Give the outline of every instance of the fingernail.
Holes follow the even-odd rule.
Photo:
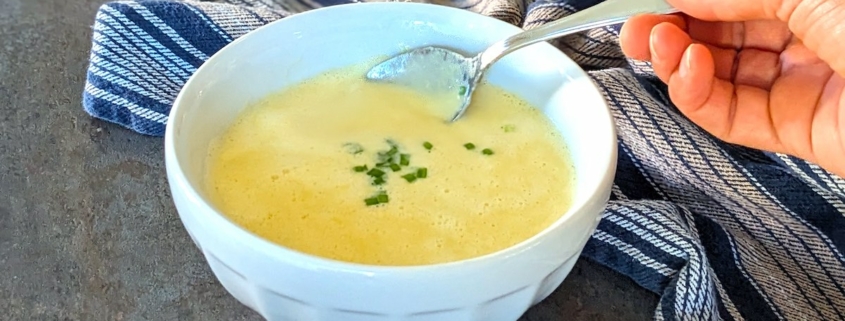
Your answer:
[[[681,78],[686,78],[691,69],[691,63],[692,59],[691,58],[693,45],[689,45],[691,46],[688,46],[683,55],[681,65],[680,63],[679,70],[679,74]]]
[[[652,62],[656,59],[658,58],[657,51],[655,50],[656,46],[656,28],[653,28],[650,33],[649,40],[649,47],[651,55],[652,61]]]

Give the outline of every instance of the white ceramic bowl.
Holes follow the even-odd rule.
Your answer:
[[[371,3],[334,6],[288,17],[243,36],[214,55],[187,82],[172,108],[165,138],[166,170],[175,204],[185,228],[201,250],[219,281],[234,297],[269,320],[371,321],[402,320],[414,321],[515,320],[558,287],[572,267],[597,224],[609,196],[616,163],[616,134],[606,103],[592,81],[568,57],[544,42],[508,55],[489,71],[488,80],[516,93],[543,110],[563,134],[574,158],[577,176],[573,207],[559,220],[539,234],[511,248],[482,257],[450,263],[415,267],[380,267],[345,263],[300,253],[268,242],[234,224],[208,203],[201,188],[209,140],[222,133],[244,107],[270,93],[333,68],[356,64],[381,55],[395,54],[406,48],[434,44],[475,52],[496,41],[521,30],[507,23],[463,10],[434,5],[407,3]]]

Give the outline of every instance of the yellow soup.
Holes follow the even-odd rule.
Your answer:
[[[365,82],[361,66],[353,66],[318,76],[273,95],[246,109],[229,129],[212,143],[207,163],[206,190],[213,204],[233,221],[257,235],[288,248],[326,258],[373,265],[423,265],[467,259],[499,251],[534,236],[562,216],[569,207],[575,173],[563,141],[550,122],[541,112],[512,94],[490,84],[481,84],[473,95],[473,105],[462,119],[449,125],[433,112],[443,105],[415,91],[394,85]]]

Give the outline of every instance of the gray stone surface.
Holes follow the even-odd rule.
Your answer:
[[[0,272],[0,320],[261,320],[258,316],[231,298],[216,281],[179,222],[166,186],[161,139],[142,136],[90,118],[81,108],[80,101],[89,47],[90,27],[97,8],[104,0],[0,0]],[[627,279],[607,269],[582,260],[559,290],[525,315],[524,320],[649,320],[657,303],[656,296],[638,287]]]

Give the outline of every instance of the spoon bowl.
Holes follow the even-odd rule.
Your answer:
[[[470,101],[470,96],[479,80],[480,69],[480,60],[476,57],[469,58],[450,49],[433,46],[428,46],[411,50],[380,63],[369,70],[366,76],[368,80],[387,82],[411,87],[428,95],[434,96],[449,104],[434,112],[446,119],[456,119],[461,116],[456,114],[456,105],[459,112],[465,110]]]
[[[471,58],[449,49],[436,46],[416,48],[383,61],[368,71],[366,78],[371,81],[387,82],[406,86],[445,100],[448,104],[435,112],[451,123],[459,119],[470,105],[473,92],[482,78],[485,71],[494,63],[505,55],[529,45],[595,28],[620,23],[637,14],[666,14],[679,12],[664,0],[607,0],[592,7],[531,30],[525,31],[495,43]]]

